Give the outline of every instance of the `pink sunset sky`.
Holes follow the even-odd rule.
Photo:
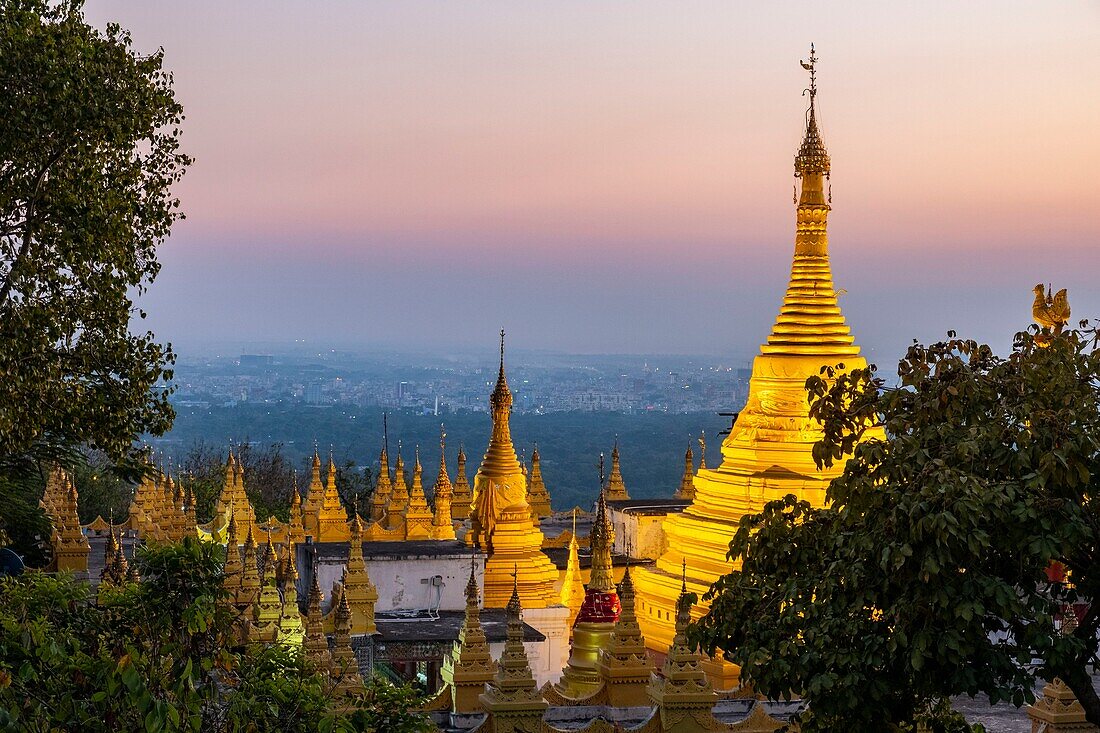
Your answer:
[[[352,1],[336,2],[89,0],[87,18],[98,26],[114,19],[132,31],[137,49],[163,47],[186,113],[184,144],[197,161],[178,190],[188,216],[161,250],[163,271],[143,303],[154,331],[182,351],[304,339],[319,345],[493,351],[496,329],[507,326],[513,346],[581,352],[701,353],[750,357],[765,337],[779,306],[793,248],[792,162],[802,133],[807,76],[798,63],[815,41],[819,62],[819,120],[833,163],[830,233],[834,277],[847,318],[872,361],[893,363],[912,339],[936,340],[950,328],[1007,349],[1012,333],[1030,323],[1031,288],[1039,281],[1069,288],[1075,318],[1100,316],[1100,245],[1096,183],[1100,159],[1100,4],[1093,2],[609,2]]]

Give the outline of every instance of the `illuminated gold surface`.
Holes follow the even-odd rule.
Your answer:
[[[552,512],[550,495],[542,477],[541,468],[541,457],[536,443],[533,452],[527,498],[532,511],[538,518],[549,516]]]
[[[452,517],[457,520],[466,520],[469,515],[472,496],[472,490],[468,480],[466,468],[466,456],[463,448],[460,444],[457,460],[456,475],[453,487],[453,492],[451,510]]]
[[[330,453],[327,476],[321,503],[318,513],[318,533],[317,542],[345,542],[349,540],[350,535],[346,513],[336,487],[336,469],[333,459]]]
[[[487,553],[484,587],[484,606],[498,609],[506,604],[513,586],[513,572],[518,573],[516,584],[524,607],[535,609],[557,604],[559,595],[553,589],[559,575],[557,569],[542,552],[543,534],[532,522],[531,511],[526,499],[526,485],[511,439],[509,420],[513,400],[504,371],[504,335],[501,331],[501,358],[498,379],[490,400],[493,425],[489,445],[481,465],[475,477],[470,516],[470,527],[465,538],[467,543]]]
[[[789,283],[779,315],[766,342],[754,362],[747,401],[722,447],[722,464],[715,469],[700,468],[693,481],[695,497],[684,513],[667,517],[664,524],[668,547],[653,569],[640,571],[636,580],[639,599],[639,618],[650,648],[665,652],[673,641],[672,619],[676,617],[681,585],[681,563],[686,562],[686,588],[701,596],[715,579],[733,569],[725,556],[741,516],[759,512],[766,503],[791,493],[818,506],[823,504],[828,483],[843,470],[841,464],[819,472],[812,458],[812,446],[822,435],[819,425],[809,418],[804,382],[823,366],[843,363],[848,370],[867,366],[842,316],[831,275],[826,228],[829,207],[823,184],[829,172],[829,160],[817,128],[812,89],[805,138],[796,161],[796,174],[801,180],[801,194],[797,205],[795,247]],[[735,667],[713,663],[707,666],[715,684],[726,689],[737,682]]]
[[[348,602],[351,614],[351,632],[355,634],[372,634],[376,632],[375,617],[375,607],[379,593],[369,577],[362,549],[363,542],[361,521],[357,513],[350,522],[349,543],[349,554],[343,584],[343,595]]]
[[[406,539],[411,540],[431,539],[432,531],[433,513],[428,506],[423,487],[422,466],[419,460],[419,452],[417,447],[415,454],[413,481],[405,511]]]
[[[445,433],[441,426],[440,445],[440,466],[433,489],[433,497],[434,509],[431,528],[431,538],[439,540],[454,540],[456,537],[452,520],[451,508],[453,489],[446,469],[446,458]]]
[[[570,655],[557,689],[565,697],[582,698],[591,695],[600,688],[601,682],[597,667],[601,650],[606,647],[612,636],[618,616],[618,603],[612,573],[612,548],[614,541],[614,530],[607,511],[605,492],[601,492],[597,505],[597,510],[590,536],[591,540],[592,564],[589,583],[585,592],[584,610],[573,627]],[[606,607],[594,605],[605,599],[614,599],[614,607]]]

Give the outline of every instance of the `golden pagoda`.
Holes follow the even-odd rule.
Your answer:
[[[499,608],[506,605],[513,584],[512,571],[518,567],[518,577],[514,579],[526,607],[538,609],[557,604],[559,595],[553,590],[559,572],[542,551],[543,533],[533,524],[530,508],[526,500],[526,485],[511,439],[509,420],[513,400],[504,372],[504,333],[502,329],[498,379],[490,400],[493,427],[488,448],[475,478],[469,528],[465,537],[467,544],[477,547],[488,555],[485,571],[484,594],[486,608]]]
[[[278,623],[278,641],[283,644],[298,645],[302,644],[304,637],[304,626],[298,606],[298,600],[296,584],[299,578],[295,558],[296,553],[294,544],[288,544],[284,551],[284,571],[282,581],[283,588],[282,597],[282,608]]]
[[[241,557],[242,568],[240,586],[237,601],[238,605],[245,608],[249,607],[256,602],[260,592],[261,580],[259,573],[258,561],[252,527],[249,526]]]
[[[507,626],[504,650],[497,664],[496,673],[479,698],[482,707],[489,715],[493,731],[533,731],[541,729],[541,719],[548,705],[538,691],[523,642],[522,609],[517,585],[513,584],[513,588],[506,607]]]
[[[456,536],[452,519],[451,508],[453,491],[446,466],[445,442],[446,434],[441,424],[440,437],[440,462],[439,469],[433,489],[434,515],[433,513],[431,538],[438,540],[454,540]]]
[[[303,506],[303,527],[306,535],[313,537],[315,541],[319,541],[319,514],[323,500],[324,488],[321,476],[321,460],[316,447],[312,459],[310,480],[305,500]]]
[[[244,474],[243,467],[230,450],[227,461],[225,482],[217,500],[214,512],[215,522],[231,513],[236,520],[239,532],[252,527],[256,522],[254,510],[246,493],[244,483]],[[220,532],[225,527],[217,527]]]
[[[579,545],[576,535],[576,507],[573,511],[573,527],[569,542],[569,551],[566,569],[561,590],[561,604],[569,608],[569,613],[567,627],[572,629],[585,597],[585,590],[580,569],[579,554]]]
[[[191,483],[186,486],[185,501],[185,520],[186,534],[189,536],[197,536],[198,530],[196,501]]]
[[[392,483],[390,473],[388,454],[388,431],[387,418],[384,412],[383,417],[383,445],[379,460],[380,465],[375,487],[371,499],[371,506],[370,523],[376,523],[382,521],[385,517],[392,490]]]
[[[624,482],[621,471],[619,447],[618,440],[616,439],[611,455],[611,470],[607,486],[607,499],[612,501],[629,500],[629,495]]]
[[[419,458],[419,451],[418,446],[415,450],[414,468],[412,485],[404,512],[405,528],[405,536],[407,540],[421,540],[431,538],[432,532],[433,514],[427,503],[423,487],[422,468]]]
[[[75,485],[67,474],[63,472],[59,475],[63,478],[63,498],[57,502],[57,512],[53,517],[54,535],[53,548],[54,562],[58,571],[70,571],[76,573],[87,573],[90,553],[90,544],[82,530],[78,515],[78,495]]]
[[[372,634],[377,631],[375,623],[375,605],[378,599],[378,591],[369,578],[363,554],[362,525],[359,515],[355,513],[351,522],[348,559],[343,584],[342,596],[348,604],[351,615],[351,634]]]
[[[685,453],[685,465],[680,486],[674,494],[675,499],[691,501],[695,497],[694,478],[693,454],[689,443]]]
[[[711,710],[718,697],[711,684],[703,667],[701,654],[688,645],[686,631],[691,616],[691,605],[684,582],[676,605],[675,634],[661,671],[653,673],[648,691],[649,696],[658,708],[662,730],[710,730],[713,719]],[[679,722],[680,728],[672,727]]]
[[[596,514],[591,532],[591,552],[592,564],[589,583],[585,591],[584,599],[572,629],[572,642],[569,660],[556,690],[564,696],[576,699],[590,696],[598,691],[602,684],[597,667],[601,649],[605,648],[611,639],[621,608],[612,574],[612,548],[614,541],[614,531],[607,509],[605,491],[601,491],[597,504]]]
[[[331,652],[332,658],[332,673],[338,680],[335,690],[336,694],[353,695],[363,691],[363,682],[359,672],[358,660],[351,645],[351,611],[346,596],[342,596],[335,610],[334,644]]]
[[[635,592],[629,566],[626,567],[622,581],[618,587],[618,596],[621,603],[621,611],[610,638],[600,650],[597,666],[598,677],[604,686],[607,703],[614,707],[636,707],[650,704],[647,689],[652,669],[645,643],[635,611]]]
[[[754,362],[747,401],[721,447],[722,464],[714,469],[701,466],[693,481],[695,495],[684,513],[669,516],[663,523],[668,548],[653,568],[637,573],[640,621],[650,647],[664,652],[674,640],[668,621],[677,613],[681,564],[686,562],[686,589],[701,596],[715,579],[733,569],[725,554],[742,516],[759,512],[766,503],[791,493],[820,507],[830,481],[843,470],[843,462],[819,471],[812,458],[812,445],[822,437],[820,425],[809,417],[805,380],[819,374],[821,367],[842,364],[849,370],[866,366],[840,310],[830,270],[826,226],[829,205],[823,185],[829,173],[829,159],[819,133],[816,118],[815,55],[806,66],[811,70],[810,103],[803,142],[795,161],[795,176],[801,179],[801,194],[797,205],[794,255],[789,284],[776,323]],[[715,683],[724,689],[735,685],[738,673],[732,665],[715,663],[707,667]]]
[[[480,623],[479,591],[475,573],[475,563],[472,557],[470,574],[465,591],[466,604],[464,620],[452,649],[444,658],[441,676],[444,682],[451,690],[452,711],[456,713],[471,713],[481,709],[480,696],[485,690],[485,685],[493,679],[497,667],[490,655],[489,644]]]
[[[100,587],[125,584],[128,571],[128,563],[124,553],[120,534],[116,534],[116,528],[112,525],[108,527],[108,536],[104,551],[104,566],[100,576]]]
[[[307,618],[303,643],[305,657],[307,662],[314,670],[326,673],[332,668],[332,659],[324,629],[321,605],[322,597],[317,573],[314,572],[308,599],[308,605]]]
[[[336,485],[336,468],[331,453],[328,464],[328,472],[320,508],[318,512],[318,535],[317,540],[321,542],[347,542],[350,536],[346,512],[340,498]]]
[[[289,535],[288,539],[290,543],[297,544],[304,543],[306,534],[305,529],[302,502],[298,487],[296,474],[292,469],[290,473],[291,479],[291,504],[289,514]]]
[[[234,517],[230,515],[227,532],[226,557],[223,568],[223,586],[228,593],[232,603],[238,603],[243,576],[243,565],[238,540],[236,523]]]
[[[279,561],[269,535],[268,535],[263,557],[263,569],[258,597],[252,608],[252,625],[249,636],[250,641],[259,641],[272,642],[276,639],[283,605],[278,586],[276,567]]]
[[[451,511],[453,519],[464,520],[469,517],[472,495],[472,491],[468,479],[466,469],[466,456],[463,446],[460,444],[457,460],[456,476],[452,498]]]
[[[552,512],[550,495],[542,477],[540,461],[541,457],[536,443],[533,448],[527,498],[532,510],[536,517],[541,518],[549,516]]]

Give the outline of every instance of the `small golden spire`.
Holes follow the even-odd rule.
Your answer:
[[[595,590],[605,592],[614,591],[614,586],[612,564],[612,549],[615,537],[614,529],[607,511],[606,492],[602,490],[598,499],[595,517],[591,532],[591,561],[590,580],[588,586],[589,591]]]

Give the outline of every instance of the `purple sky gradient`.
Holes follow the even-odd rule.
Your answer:
[[[187,114],[184,145],[198,160],[179,189],[188,217],[161,251],[164,270],[143,302],[155,331],[185,353],[210,345],[305,339],[318,344],[490,349],[502,323],[517,347],[574,351],[753,355],[777,313],[793,247],[792,164],[803,126],[805,73],[798,65],[812,39],[820,52],[820,122],[833,162],[832,257],[845,314],[872,360],[890,364],[913,338],[936,339],[950,328],[1003,347],[1030,319],[1031,287],[1040,280],[1069,288],[1075,317],[1100,316],[1100,245],[1094,189],[1100,150],[1096,48],[1100,48],[1100,6],[1093,2],[760,3],[698,2],[333,2],[90,0],[86,11],[91,22],[121,21],[141,50],[163,45]]]

